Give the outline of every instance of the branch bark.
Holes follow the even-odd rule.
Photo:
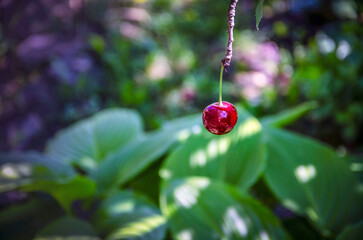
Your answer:
[[[228,14],[228,37],[229,35],[225,58],[223,58],[221,62],[222,66],[224,66],[225,69],[229,67],[231,63],[233,48],[232,50],[232,45],[234,41],[233,33],[233,29],[235,25],[234,20],[235,14],[235,10],[238,0],[231,0],[229,5]]]

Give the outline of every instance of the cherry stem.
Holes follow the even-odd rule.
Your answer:
[[[222,104],[222,83],[223,73],[224,67],[222,64],[221,68],[220,75],[219,92],[219,106],[223,105]]]

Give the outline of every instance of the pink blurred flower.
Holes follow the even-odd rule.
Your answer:
[[[278,73],[278,67],[281,58],[278,47],[275,42],[264,42],[266,43],[257,44],[253,47],[250,47],[242,50],[239,57],[241,61],[245,62],[252,71],[256,71],[263,72],[267,77],[272,78]]]
[[[240,73],[236,74],[235,77],[235,81],[242,89],[242,94],[246,99],[255,104],[259,103],[261,95],[262,95],[262,89],[272,84],[272,78],[269,78],[266,74],[262,72],[252,71],[253,72]]]
[[[195,96],[195,90],[193,88],[189,87],[185,87],[181,89],[181,100],[184,102],[188,102],[193,100]]]
[[[253,42],[244,45],[236,51],[236,56],[237,60],[247,67],[248,71],[246,72],[240,72],[235,75],[235,82],[241,89],[241,94],[252,104],[256,105],[260,103],[266,90],[273,91],[284,92],[290,80],[290,77],[292,73],[292,67],[289,65],[282,65],[280,51],[276,43],[272,42],[259,43]]]

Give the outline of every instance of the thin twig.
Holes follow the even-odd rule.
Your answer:
[[[234,20],[235,14],[235,10],[238,0],[231,0],[229,5],[228,14],[228,33],[229,37],[226,51],[226,55],[225,58],[222,59],[221,63],[224,68],[228,68],[230,65],[232,57],[232,45],[234,41],[233,34],[233,29],[235,25]]]

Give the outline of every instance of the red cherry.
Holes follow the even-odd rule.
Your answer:
[[[202,116],[204,126],[207,130],[213,134],[222,135],[230,132],[234,127],[237,121],[238,117],[237,111],[235,107],[230,103],[223,101],[220,106],[218,102],[211,104],[204,109],[203,114],[203,118]]]

